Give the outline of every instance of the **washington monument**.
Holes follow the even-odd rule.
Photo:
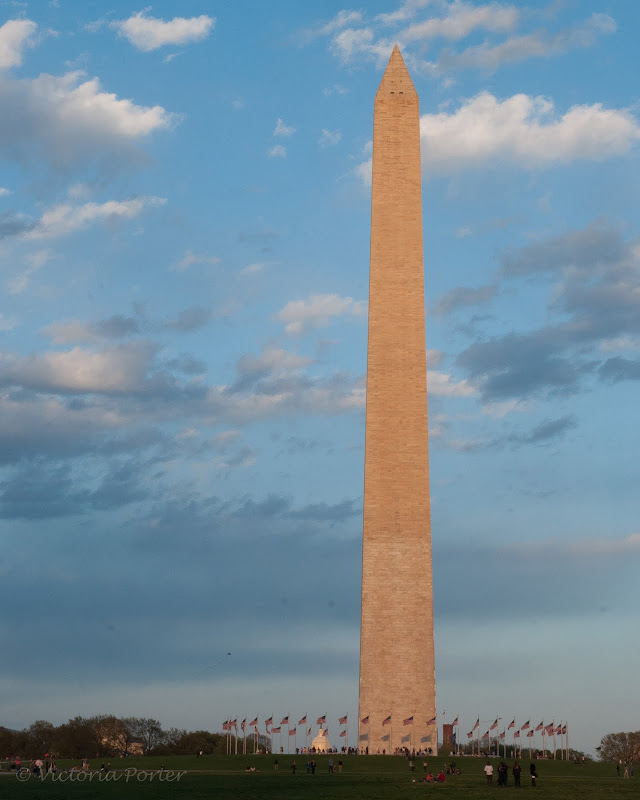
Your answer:
[[[371,753],[393,753],[398,746],[418,749],[436,746],[436,717],[433,618],[426,369],[419,114],[418,95],[396,44],[375,97],[374,114],[365,466],[358,747]]]

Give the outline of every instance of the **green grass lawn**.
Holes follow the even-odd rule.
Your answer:
[[[628,780],[616,777],[615,766],[600,763],[578,766],[562,761],[537,761],[538,785],[534,790],[530,785],[528,759],[522,759],[522,788],[516,789],[510,774],[507,790],[487,786],[483,773],[484,759],[455,759],[463,774],[459,776],[448,776],[445,785],[431,785],[418,781],[422,776],[422,759],[416,759],[416,772],[411,774],[405,759],[398,757],[343,757],[344,769],[342,774],[328,772],[328,756],[315,756],[317,767],[315,775],[307,775],[304,767],[306,756],[279,755],[280,770],[273,771],[273,756],[250,756],[165,757],[119,759],[111,761],[118,780],[107,782],[87,779],[83,782],[40,781],[34,778],[22,783],[13,776],[3,775],[0,779],[0,798],[55,800],[101,798],[116,800],[159,798],[238,800],[385,800],[443,795],[450,800],[458,798],[489,798],[500,792],[541,795],[552,800],[594,800],[638,797],[639,791],[638,776]],[[133,770],[156,771],[162,763],[169,770],[188,771],[178,779],[160,781],[158,776],[140,781]],[[438,770],[444,759],[430,758],[429,769]],[[294,757],[299,768],[294,776],[289,767]],[[256,772],[247,774],[244,770],[248,764],[256,767]],[[63,768],[73,763],[62,759],[58,764]],[[92,767],[99,768],[101,759],[91,762]]]

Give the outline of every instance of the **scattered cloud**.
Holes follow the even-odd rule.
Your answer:
[[[5,197],[11,194],[13,193],[9,190],[10,189],[4,187],[0,187],[0,197]]]
[[[55,171],[68,171],[75,167],[94,163],[105,167],[114,162],[138,162],[143,158],[136,144],[154,132],[172,127],[179,118],[159,106],[150,107],[137,105],[130,100],[118,98],[115,94],[103,91],[97,78],[82,80],[83,73],[75,71],[60,77],[44,74],[32,79],[16,79],[0,76],[0,106],[4,109],[0,119],[0,156],[27,166],[42,161]]]
[[[326,98],[334,94],[343,95],[347,94],[350,90],[341,84],[335,84],[329,87],[325,87],[323,90],[323,94]]]
[[[251,264],[250,264],[240,270],[238,274],[240,278],[245,278],[254,275],[258,274],[263,271],[268,262],[256,262]]]
[[[296,132],[296,128],[285,123],[282,118],[278,118],[276,124],[273,134],[275,136],[290,137]]]
[[[567,415],[556,419],[543,421],[527,433],[513,433],[508,436],[508,441],[515,444],[543,444],[556,439],[566,434],[568,431],[577,427],[577,423],[575,417],[571,415]]]
[[[198,306],[193,306],[182,311],[174,318],[167,321],[164,325],[165,328],[175,331],[185,333],[200,329],[210,322],[214,311],[210,307]]]
[[[217,257],[200,254],[196,253],[189,249],[188,248],[184,255],[181,259],[170,266],[170,270],[180,272],[184,272],[185,271],[195,264],[216,265],[220,263],[221,259]]]
[[[469,397],[477,394],[477,390],[466,380],[455,381],[451,375],[438,371],[429,369],[427,373],[427,383],[429,394],[446,397]]]
[[[448,8],[448,13],[443,17],[433,17],[423,21],[410,24],[401,34],[403,42],[423,42],[438,38],[442,38],[450,40],[459,40],[467,37],[472,33],[478,30],[486,30],[492,32],[505,32],[513,30],[518,22],[520,13],[514,6],[504,6],[497,3],[476,6],[466,2],[454,2]]]
[[[0,359],[0,387],[19,386],[41,392],[48,392],[61,394],[139,392],[145,389],[145,378],[157,348],[153,343],[141,341],[136,341],[128,344],[100,351],[94,351],[76,347],[66,352],[51,352],[24,357],[14,357],[3,355]]]
[[[108,318],[91,323],[76,319],[65,322],[54,322],[43,329],[42,333],[49,338],[55,344],[83,343],[108,339],[115,339],[124,338],[139,333],[139,321],[135,318],[122,315],[114,315]]]
[[[337,145],[340,141],[342,137],[342,134],[339,130],[333,131],[326,129],[321,129],[321,135],[318,141],[321,148],[324,148]]]
[[[302,45],[307,44],[319,37],[330,35],[350,24],[354,24],[362,21],[362,12],[354,10],[340,10],[331,20],[300,30],[295,34],[294,39],[298,45]]]
[[[498,294],[498,286],[493,284],[476,288],[466,287],[456,287],[450,290],[438,300],[433,313],[444,315],[463,308],[472,307],[485,304],[491,301]]]
[[[143,52],[149,52],[170,45],[182,45],[203,40],[208,37],[215,25],[216,19],[205,15],[189,18],[177,17],[167,21],[146,15],[144,11],[140,11],[125,20],[113,21],[108,26],[116,30],[120,36],[124,37],[135,47]]]
[[[640,137],[640,123],[628,109],[605,109],[601,104],[574,106],[561,116],[556,115],[553,103],[548,99],[519,94],[502,101],[485,91],[466,101],[456,111],[422,115],[420,124],[423,156],[423,169],[426,174],[448,174],[470,168],[483,168],[496,163],[507,163],[527,168],[537,168],[579,160],[599,160],[627,153]]]
[[[83,229],[96,222],[102,222],[106,224],[112,224],[123,220],[135,218],[148,208],[158,207],[167,203],[165,198],[150,196],[145,196],[122,201],[110,201],[100,204],[92,202],[77,206],[66,203],[58,205],[44,212],[41,218],[29,229],[21,233],[22,238],[34,240],[64,236]]]
[[[286,158],[287,150],[285,146],[279,144],[272,147],[268,150],[268,157],[272,159],[277,158]]]
[[[7,288],[10,294],[15,295],[22,293],[26,290],[30,282],[32,275],[37,272],[53,258],[51,251],[47,249],[41,249],[26,255],[25,260],[26,266],[22,269],[10,279],[7,284]]]
[[[589,376],[611,381],[640,378],[635,362],[620,353],[613,355],[616,342],[623,350],[640,336],[640,247],[635,240],[625,239],[619,231],[601,222],[596,222],[581,230],[567,232],[527,246],[518,251],[509,250],[504,253],[500,277],[502,282],[535,277],[552,281],[548,299],[547,324],[526,332],[512,332],[473,343],[458,356],[457,365],[465,370],[471,383],[479,389],[485,402],[500,402],[512,399],[525,399],[540,394],[564,395],[576,392]],[[602,362],[602,353],[612,354],[606,361]]]
[[[0,28],[0,70],[22,65],[23,52],[26,48],[35,45],[34,36],[37,29],[37,23],[27,19],[16,19],[5,22]]]
[[[567,30],[552,34],[542,30],[523,35],[511,37],[497,45],[483,44],[470,47],[459,53],[445,51],[439,56],[438,67],[440,71],[459,69],[481,69],[491,73],[504,64],[521,62],[533,57],[548,58],[578,47],[583,48],[592,46],[595,42],[598,34],[613,34],[616,29],[615,21],[608,15],[594,13],[590,19]]]
[[[310,329],[327,326],[334,318],[346,316],[363,317],[366,313],[367,306],[365,301],[355,301],[350,297],[341,297],[335,294],[325,294],[321,295],[312,295],[305,300],[290,301],[276,315],[276,319],[285,323],[285,332],[290,335],[302,335]]]

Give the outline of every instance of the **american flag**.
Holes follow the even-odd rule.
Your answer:
[[[230,728],[230,724],[228,720],[226,720],[225,722],[224,720],[222,727],[223,731],[225,731],[229,729]]]
[[[454,721],[453,720],[452,726],[454,726],[454,727],[459,725],[459,718],[457,715]]]
[[[521,730],[525,730],[529,728],[530,728],[530,721],[528,720],[523,726],[522,724]]]
[[[554,730],[554,725],[552,724],[546,726],[545,730],[547,734],[548,735],[552,735]]]
[[[243,732],[245,731],[246,723],[246,717],[241,723],[240,727]]]
[[[347,723],[348,716],[346,715],[344,716],[339,718],[339,724],[343,724],[346,725]]]
[[[249,723],[250,728],[251,727],[254,727],[258,725],[258,718],[256,717],[253,721]]]
[[[319,725],[323,725],[326,721],[326,714],[317,719],[317,724]]]
[[[489,738],[490,736],[489,731],[488,731],[483,734],[482,738]]]
[[[361,724],[366,725],[364,724],[369,724],[369,715],[367,715],[367,716],[361,719]]]
[[[307,736],[311,735],[312,731],[312,730],[310,727],[307,732]]]
[[[544,724],[542,720],[539,724],[539,725],[536,726],[535,731],[539,731],[543,729],[544,728]]]
[[[298,725],[306,725],[307,720],[307,716],[306,714],[299,720]]]
[[[560,724],[556,729],[555,733],[558,735],[562,735],[562,727]]]
[[[472,738],[473,734],[473,730],[467,734],[468,738]]]
[[[528,737],[533,737],[534,735],[534,730],[532,729],[528,731],[527,736]]]
[[[565,735],[567,734],[567,725],[565,724],[562,729],[562,734]]]
[[[267,727],[272,725],[273,723],[273,718],[271,715],[269,718],[265,720],[265,726]]]
[[[237,718],[231,721],[230,721],[229,725],[237,728]]]
[[[505,737],[505,731],[504,731],[502,732],[501,732],[499,737],[500,739],[504,739]]]
[[[493,730],[497,728],[498,726],[498,718],[496,718],[496,719],[492,725],[491,724],[490,730]]]
[[[514,738],[519,738],[520,736],[520,730],[516,730],[514,733]]]
[[[391,724],[392,717],[390,716],[389,716],[383,720],[382,724],[383,726],[389,724]]]
[[[346,731],[347,730],[343,731],[338,735],[341,737],[345,737],[346,735]]]
[[[512,722],[509,725],[507,729],[508,730],[510,730],[515,727],[515,717]]]
[[[323,736],[327,737],[329,732],[328,730],[328,726],[323,732]]]
[[[296,734],[297,729],[295,726],[293,729],[289,729],[288,734],[290,736],[295,736]]]
[[[289,719],[289,715],[288,715],[284,717],[283,717],[280,724],[283,725],[288,725]]]
[[[282,732],[281,731],[281,727],[279,726],[277,727],[272,727],[271,733],[273,734]]]
[[[426,724],[429,725],[431,725],[436,724],[437,718],[436,716],[435,716],[428,720]]]
[[[412,725],[414,720],[413,716],[410,717],[403,720],[403,725],[405,726]]]
[[[479,728],[479,716],[475,724],[474,725],[472,730],[477,730],[475,729]]]

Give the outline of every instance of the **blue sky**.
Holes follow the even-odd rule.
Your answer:
[[[0,559],[3,653],[0,663],[1,723],[11,727],[93,713],[154,715],[168,725],[217,729],[227,715],[321,715],[356,715],[371,149],[373,96],[394,42],[399,42],[421,99],[421,117],[438,705],[470,728],[476,717],[569,719],[573,744],[590,751],[607,731],[633,729],[640,543],[638,481],[640,342],[638,7],[630,2],[580,0],[516,3],[413,0],[346,6],[341,2],[105,2],[0,2]]]

